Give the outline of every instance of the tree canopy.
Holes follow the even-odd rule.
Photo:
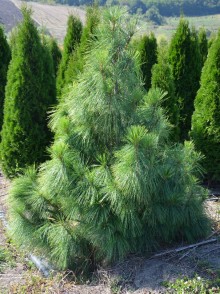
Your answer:
[[[52,117],[51,126],[55,133],[55,141],[50,150],[51,159],[40,166],[39,173],[31,167],[25,175],[15,180],[10,193],[10,223],[12,235],[16,242],[47,254],[59,268],[72,268],[78,273],[85,272],[85,268],[93,267],[99,263],[119,260],[131,252],[146,252],[162,243],[178,239],[192,241],[207,234],[209,226],[203,207],[205,192],[198,184],[199,160],[200,156],[193,150],[192,144],[169,146],[167,142],[169,135],[169,124],[161,107],[164,94],[157,89],[150,90],[147,94],[142,85],[136,53],[129,44],[136,28],[124,20],[124,13],[117,9],[104,11],[91,51],[86,57],[84,70],[70,88],[70,92],[62,99]]]
[[[53,69],[52,58],[48,50],[45,45],[41,43],[39,35],[31,16],[31,12],[27,7],[23,7],[23,21],[19,26],[15,36],[14,47],[12,51],[12,59],[8,71],[4,109],[4,120],[2,130],[2,138],[0,156],[1,154],[1,166],[5,174],[10,177],[14,176],[30,164],[42,162],[46,159],[46,147],[51,143],[52,135],[47,126],[47,113],[50,107],[55,104],[56,100],[55,85],[55,77]]]

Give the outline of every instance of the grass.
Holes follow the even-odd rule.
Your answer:
[[[174,33],[178,25],[179,21],[179,17],[169,17],[165,18],[166,23],[165,24],[160,26],[154,25],[151,24],[146,22],[146,20],[144,16],[140,16],[138,34],[142,34],[153,31],[157,37],[164,36],[168,39],[170,39]],[[217,33],[220,27],[220,14],[215,14],[217,15],[211,15],[195,17],[185,17],[189,22],[190,26],[194,26],[197,29],[204,27],[207,31],[209,36],[212,33]]]
[[[220,279],[219,277],[213,280],[208,280],[197,276],[192,279],[185,278],[179,279],[172,283],[168,282],[164,282],[163,285],[167,288],[167,292],[169,293],[184,294],[205,294],[220,293]]]
[[[4,272],[5,269],[14,267],[16,264],[14,255],[12,249],[7,246],[0,246],[0,273]]]

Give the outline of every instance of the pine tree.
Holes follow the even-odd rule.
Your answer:
[[[149,34],[151,35],[145,35],[140,39],[137,50],[138,49],[140,56],[141,69],[143,76],[144,86],[146,90],[149,90],[151,86],[151,75],[152,75],[151,71],[153,66],[157,61],[157,41],[153,33]]]
[[[195,30],[190,31],[189,25],[188,21],[182,18],[174,35],[171,41],[169,53],[169,58],[173,73],[176,90],[176,94],[180,100],[180,136],[181,142],[188,138],[188,133],[191,127],[191,118],[194,108],[194,101],[197,91],[199,87],[199,83],[201,71],[201,58],[198,45],[198,39]]]
[[[38,173],[33,168],[28,170],[25,175],[14,181],[10,193],[10,224],[12,237],[19,243],[47,254],[59,268],[72,268],[78,273],[103,261],[108,262],[120,259],[130,252],[145,252],[158,246],[158,244],[178,239],[191,241],[203,236],[208,232],[209,226],[203,207],[205,191],[198,184],[197,176],[199,171],[198,160],[200,156],[194,151],[191,143],[170,147],[166,143],[169,133],[169,125],[160,106],[164,95],[157,89],[149,90],[147,96],[142,84],[136,54],[129,44],[134,32],[133,26],[125,21],[122,12],[115,8],[105,12],[100,24],[96,40],[93,44],[90,54],[86,57],[85,71],[78,77],[78,83],[73,83],[68,95],[62,99],[52,117],[51,125],[55,133],[55,142],[50,149],[51,159],[41,165]]]
[[[200,50],[202,65],[201,64],[202,68],[206,60],[208,53],[208,42],[206,34],[206,30],[203,28],[199,30],[198,38],[199,44],[199,48]]]
[[[167,43],[162,42],[158,49],[158,63],[153,66],[152,71],[152,77],[151,82],[153,88],[160,88],[163,92],[167,93],[166,99],[164,100],[163,105],[165,109],[170,122],[173,125],[172,138],[174,141],[178,141],[179,137],[179,126],[178,128],[179,120],[179,111],[178,98],[175,93],[175,87],[174,80],[171,67],[169,63],[168,56],[168,52]]]
[[[57,78],[57,96],[61,98],[62,92],[62,90],[65,86],[65,72],[69,61],[71,56],[76,49],[80,41],[81,36],[82,32],[82,24],[80,20],[76,17],[72,15],[70,15],[68,19],[67,30],[67,32],[64,41],[64,47],[62,55],[62,57],[58,71]]]
[[[191,135],[195,143],[197,149],[205,155],[204,166],[207,173],[207,178],[210,180],[220,180],[220,97],[220,32],[213,42],[203,69],[201,79],[201,86],[197,94],[195,101],[195,110],[192,119],[192,128]]]
[[[6,35],[5,37],[3,29],[0,25],[0,132],[2,127],[3,121],[3,109],[5,94],[5,88],[7,80],[7,74],[8,66],[10,61],[11,55],[9,46],[7,42]],[[1,136],[0,139],[1,141]]]
[[[52,135],[47,126],[47,112],[51,106],[55,103],[55,84],[53,68],[51,62],[51,57],[45,47],[41,43],[37,30],[31,17],[31,12],[27,7],[23,7],[23,22],[19,25],[16,37],[16,45],[12,51],[12,58],[8,72],[8,78],[6,88],[4,111],[4,120],[2,130],[1,155],[1,165],[4,172],[8,177],[14,176],[23,168],[31,164],[41,162],[46,159],[46,148],[52,139]]]

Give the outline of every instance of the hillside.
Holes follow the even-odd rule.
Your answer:
[[[139,12],[144,13],[148,10],[153,7],[157,9],[161,15],[166,16],[179,16],[182,12],[187,16],[194,16],[214,14],[220,13],[220,5],[219,1],[213,0],[184,0],[180,1],[174,0],[102,0],[98,1],[101,5],[109,4],[114,5],[126,5],[130,10],[133,13]],[[76,6],[81,5],[90,5],[94,2],[91,0],[52,0],[56,3],[72,5]],[[34,0],[39,2],[43,1],[41,0]],[[50,1],[48,0],[42,0],[45,2]]]
[[[32,7],[33,13],[33,18],[38,25],[45,27],[48,32],[57,39],[60,44],[62,45],[66,30],[67,19],[70,13],[78,16],[84,23],[85,19],[85,11],[81,9],[73,7],[58,5],[46,5],[38,3],[30,2],[27,4]],[[0,0],[0,21],[5,27],[8,33],[20,20],[21,22],[22,17],[21,13],[19,9],[23,2],[18,0]]]
[[[20,11],[15,5],[15,4],[8,0],[0,0],[0,24],[2,24],[5,28],[6,33],[10,31],[16,24],[22,20],[22,15]]]

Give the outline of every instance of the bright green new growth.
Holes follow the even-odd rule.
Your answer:
[[[219,180],[220,178],[220,130],[220,60],[220,31],[217,37],[213,42],[203,69],[201,79],[201,86],[197,94],[195,101],[195,110],[192,119],[192,128],[191,135],[195,143],[196,148],[205,155],[204,164],[207,174],[207,178],[210,180]]]
[[[7,42],[7,40],[4,34],[3,28],[0,25],[0,132],[2,127],[3,121],[3,108],[5,96],[5,88],[7,80],[7,74],[8,66],[10,61],[11,55],[9,46]],[[0,142],[1,140],[1,135],[0,137]]]
[[[173,126],[173,131],[171,132],[172,140],[177,142],[179,138],[179,126],[178,128],[179,120],[179,103],[178,98],[175,93],[175,86],[172,71],[168,58],[167,43],[162,42],[158,49],[158,59],[157,64],[154,65],[152,69],[152,75],[151,82],[153,88],[160,88],[163,92],[167,93],[166,97],[164,100],[162,105],[165,109],[170,122]]]
[[[180,137],[181,141],[188,139],[188,133],[191,128],[191,118],[194,108],[194,101],[197,91],[199,87],[199,83],[201,71],[201,58],[198,43],[198,39],[195,30],[190,30],[188,21],[182,18],[174,35],[171,41],[169,53],[169,59],[172,69],[176,91],[176,95],[179,97],[180,101],[179,110],[180,108]]]
[[[149,34],[151,35],[145,35],[140,39],[137,50],[138,49],[140,56],[141,69],[143,77],[144,84],[145,90],[149,90],[151,86],[151,78],[152,74],[151,71],[153,66],[157,61],[157,41],[153,33]]]
[[[124,21],[123,13],[117,9],[105,11],[90,53],[86,58],[85,71],[78,77],[78,83],[74,83],[69,93],[58,106],[50,123],[55,133],[55,141],[50,150],[51,159],[43,164],[38,171],[30,168],[26,174],[14,181],[10,193],[10,223],[12,236],[19,243],[47,254],[59,268],[71,268],[79,272],[90,266],[94,267],[97,263],[117,260],[132,252],[145,252],[159,246],[161,242],[169,242],[177,239],[192,241],[205,235],[210,230],[203,207],[205,192],[198,184],[199,160],[201,156],[194,152],[192,144],[180,145],[171,148],[166,143],[169,136],[169,125],[160,106],[164,96],[160,90],[152,89],[147,94],[142,86],[136,54],[129,44],[134,32],[134,27]]]
[[[25,6],[23,9],[23,21],[19,26],[15,36],[16,41],[12,51],[12,59],[9,67],[7,81],[4,110],[4,120],[2,129],[1,156],[1,166],[5,174],[9,177],[15,176],[21,169],[26,167],[31,164],[42,162],[46,159],[46,147],[51,143],[52,135],[47,126],[47,114],[49,107],[55,104],[55,82],[51,55],[45,45],[41,44],[37,30],[31,18],[31,13]]]
[[[72,15],[70,15],[68,19],[67,30],[67,31],[64,42],[64,47],[62,55],[62,58],[59,67],[57,77],[57,96],[60,97],[62,96],[62,91],[65,87],[65,72],[72,54],[74,54],[74,52],[79,44],[82,32],[82,24],[80,20],[76,17]]]

